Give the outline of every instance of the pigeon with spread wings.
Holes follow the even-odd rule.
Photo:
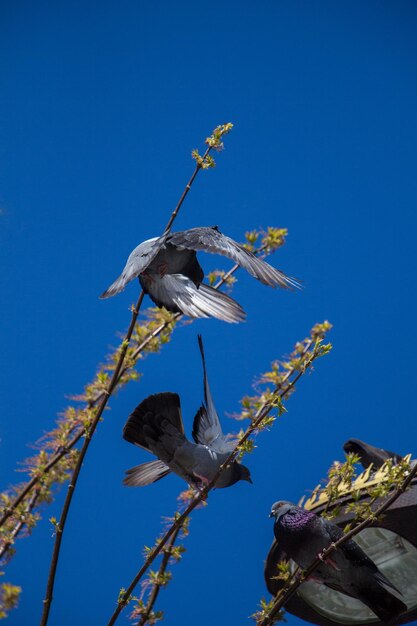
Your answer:
[[[208,484],[216,475],[220,467],[227,459],[235,444],[223,435],[208,383],[202,339],[199,335],[199,344],[203,363],[205,404],[201,406],[194,419],[193,432],[194,443],[186,438],[181,414],[180,399],[176,393],[167,392],[151,395],[139,404],[129,417],[123,431],[124,439],[154,454],[158,460],[142,464],[127,471],[124,481],[125,486],[144,486],[159,480],[171,472],[176,473],[188,483],[198,488]],[[248,468],[234,460],[222,471],[215,484],[216,488],[228,487],[241,480],[252,482]]]
[[[225,256],[236,263],[265,285],[290,289],[300,287],[298,282],[259,258],[240,244],[220,232],[217,227],[198,227],[145,241],[132,251],[122,273],[116,280],[100,297],[109,298],[121,292],[129,282],[138,277],[143,289],[158,307],[163,307],[172,312],[179,312],[191,317],[200,318],[212,317],[231,323],[243,321],[246,313],[237,302],[225,294],[202,282],[204,277],[204,272],[197,259],[197,252],[202,251]]]

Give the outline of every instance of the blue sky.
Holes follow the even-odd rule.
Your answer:
[[[217,224],[228,235],[241,240],[245,230],[271,225],[289,228],[288,242],[271,262],[304,282],[303,293],[274,292],[241,273],[233,295],[249,313],[247,323],[233,326],[207,319],[179,329],[161,355],[150,357],[142,364],[143,378],[114,397],[85,462],[64,540],[50,625],[106,624],[121,586],[127,586],[140,564],[143,544],[152,544],[162,517],[173,513],[182,482],[173,476],[140,491],[121,487],[124,470],[149,458],[121,439],[121,429],[132,408],[150,393],[168,390],[180,393],[186,429],[190,435],[192,419],[202,399],[202,380],[196,334],[203,333],[212,390],[220,414],[233,413],[257,376],[307,334],[313,323],[328,319],[335,325],[330,337],[335,349],[299,385],[287,406],[288,414],[257,442],[256,452],[246,459],[255,482],[212,493],[208,507],[193,514],[186,554],[158,603],[170,625],[226,623],[232,626],[246,623],[264,594],[263,562],[272,539],[272,523],[267,517],[272,501],[282,498],[296,500],[319,482],[349,436],[403,453],[416,452],[415,399],[416,242],[417,8],[414,2],[235,2],[190,3],[86,2],[3,2],[1,25],[0,260],[2,289],[0,475],[2,486],[20,479],[16,464],[32,453],[28,445],[50,429],[56,416],[68,403],[68,395],[80,392],[129,320],[128,306],[138,297],[135,284],[118,297],[104,302],[97,297],[121,271],[128,254],[136,244],[161,232],[193,168],[190,154],[217,124],[230,121],[236,124],[214,171],[201,174],[181,211],[175,229]],[[13,626],[38,623],[52,544],[51,516],[60,514],[62,491],[30,538],[20,541],[6,579],[24,587],[20,605],[8,621]],[[221,259],[201,258],[205,268],[221,267]],[[224,417],[226,431],[237,426]],[[288,624],[302,623],[289,615]]]

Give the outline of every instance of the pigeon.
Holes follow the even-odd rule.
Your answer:
[[[395,464],[400,463],[403,457],[393,452],[375,447],[358,439],[349,439],[343,446],[345,453],[354,453],[359,455],[361,463],[365,469],[371,464],[373,464],[374,468],[380,468],[388,459],[392,459]]]
[[[408,608],[395,594],[402,594],[382,573],[355,541],[349,540],[334,551],[312,574],[311,579],[319,583],[358,599],[371,609],[382,622],[389,623]],[[307,569],[322,551],[343,536],[343,531],[336,525],[312,512],[285,501],[273,503],[270,516],[275,518],[274,533],[279,548],[302,569]]]
[[[200,335],[198,339],[203,363],[204,385],[204,402],[195,416],[192,433],[194,442],[189,441],[185,435],[181,414],[180,399],[177,393],[165,392],[149,396],[138,405],[128,418],[123,431],[123,439],[141,447],[157,456],[158,460],[139,465],[127,471],[124,481],[125,486],[143,486],[156,482],[171,472],[176,473],[188,483],[200,490],[212,480],[233,449],[236,442],[232,441],[223,434],[208,384],[202,339]],[[235,460],[224,469],[215,484],[216,489],[228,487],[241,480],[251,481],[249,469]]]
[[[216,227],[199,227],[175,233],[164,233],[161,237],[148,240],[142,243],[133,250],[122,273],[99,298],[103,299],[111,297],[123,291],[127,283],[138,277],[144,291],[159,308],[164,307],[169,311],[183,314],[196,318],[204,318],[213,317],[231,323],[242,322],[247,317],[242,307],[231,297],[202,282],[204,277],[204,272],[197,259],[196,251],[203,251],[225,256],[244,268],[254,277],[264,284],[273,287],[279,286],[283,288],[300,288],[298,281],[286,275],[256,256],[239,243],[224,235]]]

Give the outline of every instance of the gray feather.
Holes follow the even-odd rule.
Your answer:
[[[194,318],[206,318],[213,317],[231,323],[239,322],[245,320],[245,312],[237,302],[225,294],[204,284],[200,284],[199,288],[187,277],[181,274],[167,274],[163,277],[155,276],[150,280],[145,276],[140,277],[141,283],[151,298],[159,307],[163,306],[173,312],[180,312]]]
[[[198,334],[198,340],[202,361],[203,369],[205,405],[200,408],[195,417],[193,425],[193,437],[194,441],[210,447],[214,450],[220,453],[230,453],[234,449],[236,441],[226,439],[222,431],[219,418],[214,403],[208,381],[202,337]]]
[[[254,277],[264,284],[273,287],[279,286],[283,288],[301,288],[297,280],[288,276],[281,271],[276,269],[261,259],[257,257],[243,246],[230,238],[224,235],[215,227],[198,227],[169,235],[168,241],[179,249],[188,249],[223,255],[232,260],[248,271]]]
[[[170,468],[160,460],[156,460],[154,461],[150,461],[134,467],[126,471],[126,476],[122,483],[126,486],[145,486],[155,482],[161,479],[170,473]]]
[[[233,260],[261,282],[272,287],[299,288],[299,282],[274,268],[241,245],[219,232],[217,228],[202,227],[171,234],[165,233],[161,237],[148,240],[136,247],[130,255],[121,275],[114,282],[100,297],[107,298],[120,293],[129,281],[139,278],[143,289],[159,307],[163,306],[173,312],[180,312],[195,318],[213,317],[228,322],[239,322],[245,320],[245,314],[241,306],[230,297],[202,283],[204,273],[196,257],[196,250],[219,254]]]
[[[141,402],[130,415],[123,429],[124,439],[153,453],[160,460],[138,466],[128,471],[124,483],[129,486],[142,486],[158,480],[171,471],[198,488],[214,479],[219,469],[227,460],[231,444],[225,441],[211,395],[206,374],[202,341],[199,337],[200,348],[203,360],[205,397],[207,404],[210,408],[210,418],[195,427],[201,434],[204,443],[198,441],[195,434],[196,443],[189,442],[184,434],[179,395],[169,392],[161,393],[150,396]],[[249,469],[234,460],[225,468],[216,482],[216,488],[229,487],[241,479],[251,482]],[[209,431],[211,437],[205,438]]]
[[[166,233],[161,237],[157,238],[153,238],[142,243],[135,248],[129,256],[121,275],[111,284],[109,288],[100,295],[100,299],[105,299],[113,296],[123,291],[127,283],[138,277],[148,267],[158,254],[162,247],[166,239]]]
[[[153,424],[156,416],[162,416],[169,422],[174,425],[176,430],[184,436],[184,428],[181,413],[180,400],[178,395],[170,392],[166,392],[149,396],[139,404],[129,416],[123,430],[123,438],[128,441],[145,449],[150,451],[149,444],[145,435],[145,428],[149,423]]]

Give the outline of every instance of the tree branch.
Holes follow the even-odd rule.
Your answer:
[[[13,501],[6,506],[3,511],[3,515],[0,519],[0,529],[16,510],[25,498],[62,459],[67,456],[85,434],[85,429],[82,424],[78,423],[70,429],[68,436],[78,428],[78,431],[71,440],[64,445],[59,445],[56,450],[49,459],[49,461],[42,466],[42,471],[36,473],[28,483],[22,488]],[[163,333],[168,328],[170,324],[175,323],[183,317],[182,313],[177,313],[172,315],[169,321],[165,321],[145,337],[132,351],[130,358],[131,363],[135,364],[141,355],[153,340]],[[236,264],[221,277],[213,287],[218,289],[238,270],[240,266]],[[89,399],[87,406],[89,410],[94,409],[103,398],[106,391],[102,391],[92,399]],[[253,249],[254,254],[271,253],[276,249],[264,242],[258,249]],[[16,538],[25,525],[22,521],[22,517],[20,514],[11,533],[15,534],[12,538]],[[133,365],[124,365],[118,376],[117,385],[121,383],[122,378]],[[34,506],[26,510],[30,514]],[[277,248],[282,245],[283,241],[277,245]],[[18,526],[17,533],[14,532]],[[7,540],[3,545],[8,544]]]
[[[89,446],[99,421],[108,401],[117,385],[139,312],[145,294],[142,290],[132,314],[130,325],[121,347],[118,360],[109,384],[100,401],[95,415],[80,451],[63,506],[60,519],[56,527],[54,547],[49,572],[45,598],[43,602],[43,609],[40,626],[46,626],[48,619],[53,596],[54,585],[62,540],[68,514],[83,462]],[[202,158],[196,160],[196,167],[182,194],[178,203],[171,215],[165,228],[163,236],[168,236],[173,223],[200,169],[204,168],[209,154],[214,147],[219,147],[219,141],[222,134],[219,127],[214,132],[218,131],[219,135],[218,142],[208,146]]]
[[[243,445],[254,432],[261,427],[263,421],[273,409],[280,405],[281,401],[292,391],[296,383],[318,357],[326,353],[321,345],[322,339],[330,324],[325,331],[309,338],[299,355],[299,362],[291,367],[277,385],[270,398],[260,406],[251,424],[240,439],[227,459],[220,467],[218,471],[209,484],[202,488],[181,514],[177,514],[174,522],[163,537],[159,539],[157,545],[151,550],[140,569],[124,593],[119,597],[118,604],[107,625],[112,626],[116,621],[121,612],[128,603],[135,588],[155,559],[167,543],[172,535],[179,530],[185,522],[190,514],[202,501],[207,499],[209,493],[214,487],[219,477],[226,467],[240,456]],[[302,361],[308,354],[308,357],[301,366]],[[309,351],[314,344],[314,348],[309,355]],[[292,381],[289,380],[294,377]]]
[[[23,515],[20,520],[16,523],[12,531],[11,531],[9,540],[4,542],[0,549],[0,559],[3,559],[12,546],[16,538],[22,530],[26,524],[26,519]],[[27,504],[25,514],[30,515],[36,505],[37,501],[39,497],[39,490],[35,490],[32,495]]]
[[[156,578],[156,582],[154,583],[145,608],[141,614],[140,618],[136,625],[137,626],[143,626],[147,623],[157,599],[163,583],[162,584],[172,553],[172,549],[174,546],[182,527],[178,527],[174,532],[163,551],[164,553],[158,573]]]
[[[132,314],[130,325],[123,342],[121,348],[118,362],[115,369],[107,390],[99,404],[93,422],[89,428],[79,454],[77,461],[68,489],[62,510],[60,520],[56,525],[56,529],[54,547],[50,565],[45,598],[43,602],[43,611],[40,623],[43,626],[47,624],[50,608],[52,601],[55,580],[61,545],[66,522],[73,496],[84,459],[99,421],[110,397],[116,386],[117,382],[126,354],[128,347],[136,322],[139,311],[145,294],[142,290]]]
[[[58,446],[49,461],[43,465],[41,474],[35,474],[21,489],[12,501],[7,503],[3,508],[2,514],[0,518],[0,528],[2,527],[28,494],[41,480],[42,476],[48,473],[78,442],[84,436],[84,431],[81,427],[79,431],[67,444]],[[208,161],[210,151],[214,149],[221,150],[223,145],[220,139],[232,129],[233,124],[226,124],[217,127],[211,136],[206,139],[206,143],[208,147],[202,157],[194,150],[193,157],[196,161],[196,167],[182,194],[180,199],[167,224],[164,231],[164,235],[168,234],[185,198],[188,193],[197,174],[200,169],[206,169],[213,166],[214,160]],[[150,342],[168,327],[171,322],[166,322],[154,331],[139,345],[134,354],[136,359]],[[88,401],[87,408],[91,409],[95,408],[102,399],[103,394],[107,394],[105,389],[98,396]],[[127,370],[126,366],[121,372],[116,384],[119,384],[123,375]],[[178,319],[183,315],[177,314],[173,316],[174,321]],[[225,282],[226,277],[218,283],[218,287]],[[69,435],[74,431],[77,426],[71,429]],[[233,273],[239,266],[233,266]]]

